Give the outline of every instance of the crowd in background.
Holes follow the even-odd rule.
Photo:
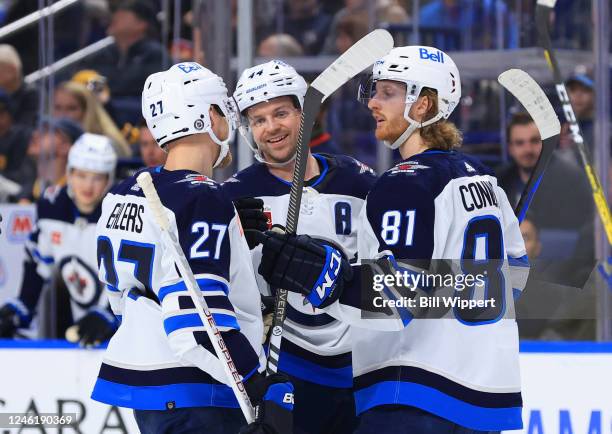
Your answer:
[[[53,58],[58,59],[109,34],[115,38],[113,44],[57,74],[52,106],[47,112],[39,110],[40,98],[35,84],[27,84],[23,77],[39,68],[38,29],[34,26],[0,41],[0,188],[0,201],[25,203],[35,201],[46,186],[65,183],[67,152],[82,132],[102,134],[110,138],[121,163],[119,177],[136,167],[162,165],[164,156],[140,116],[140,95],[146,76],[161,69],[165,57],[206,62],[206,55],[198,42],[192,41],[197,30],[190,1],[182,1],[180,40],[166,46],[161,43],[160,30],[161,2],[138,0],[85,0],[56,16]],[[408,42],[414,23],[419,22],[421,42],[447,50],[511,49],[536,45],[533,17],[535,2],[523,0],[421,0],[418,18],[413,16],[412,0],[284,0],[256,0],[256,55],[268,58],[341,54],[374,27],[386,26],[398,41]],[[529,256],[568,261],[593,261],[593,206],[586,178],[580,167],[568,127],[564,125],[560,146],[524,226],[525,238],[534,240]],[[483,142],[490,145],[486,162],[496,167],[500,182],[511,200],[517,201],[541,150],[541,140],[533,122],[516,107],[511,107],[506,136],[508,155],[503,155],[499,130],[498,89],[487,80],[472,82],[457,123],[468,127],[463,148],[465,152],[480,153]],[[314,152],[345,153],[376,167],[377,146],[372,118],[367,108],[356,99],[358,82],[354,81],[341,88],[322,108],[317,120],[311,144]],[[555,18],[553,39],[556,47],[589,50],[592,39],[587,33],[576,29],[591,28],[590,0],[559,0]],[[577,66],[576,74],[567,79],[568,91],[587,144],[593,148],[594,84],[589,70]],[[37,0],[0,1],[0,25],[5,25],[37,9]],[[236,0],[232,4],[232,25],[236,28]],[[551,201],[560,204],[558,212],[550,212]]]

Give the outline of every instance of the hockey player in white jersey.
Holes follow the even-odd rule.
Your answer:
[[[236,174],[223,184],[223,188],[236,203],[248,236],[250,229],[265,229],[266,215],[270,225],[285,225],[303,102],[307,86],[305,80],[289,65],[277,59],[244,70],[238,82],[234,96],[244,120],[243,132],[254,152],[257,162]],[[304,305],[302,295],[289,293],[286,322],[285,320],[278,370],[290,376],[295,387],[294,432],[308,434],[330,433],[339,434],[352,432],[356,419],[352,390],[351,347],[349,326],[310,305]],[[349,257],[354,257],[357,250],[357,220],[367,193],[376,179],[372,170],[350,157],[309,153],[297,233],[331,241]],[[255,268],[259,265],[262,248],[256,248],[252,251]],[[268,286],[261,278],[260,288],[265,296],[272,295]],[[264,214],[256,209],[263,206]],[[316,407],[317,417],[311,414]]]
[[[109,404],[133,409],[141,433],[185,433],[234,434],[246,423],[238,404],[192,300],[162,237],[134,175],[112,189],[105,199],[97,230],[97,242],[100,276],[105,283],[114,313],[121,319],[121,325],[109,344],[92,395],[93,399]],[[185,62],[149,76],[145,83],[142,95],[142,113],[157,142],[168,154],[165,166],[148,169],[169,219],[176,223],[177,237],[239,373],[242,377],[252,404],[261,406],[257,419],[244,432],[278,434],[291,433],[292,386],[283,375],[263,376],[264,356],[261,344],[262,324],[259,293],[247,246],[235,208],[217,183],[211,179],[213,168],[221,166],[230,159],[229,144],[237,116],[222,79],[197,63]]]
[[[36,205],[37,213],[36,227],[26,243],[26,260],[24,264],[24,276],[18,298],[7,302],[0,310],[0,337],[12,337],[19,328],[28,327],[35,314],[44,284],[57,273],[60,283],[66,286],[70,297],[70,311],[74,322],[78,327],[78,339],[82,345],[89,346],[110,339],[117,326],[116,320],[109,308],[109,303],[97,275],[95,243],[95,227],[101,211],[101,200],[113,182],[116,163],[116,157],[109,139],[100,135],[85,133],[80,136],[67,154],[67,187],[49,187]]]
[[[351,276],[324,244],[266,232],[260,273],[272,284],[303,294],[314,306],[327,306],[328,313],[365,328],[353,334],[353,365],[355,396],[360,425],[355,433],[481,433],[522,428],[522,404],[518,358],[518,333],[513,314],[513,294],[521,291],[525,279],[516,279],[514,273],[528,266],[519,226],[505,195],[491,171],[476,160],[453,150],[462,140],[455,126],[446,120],[459,102],[461,92],[459,72],[449,55],[433,47],[412,46],[396,48],[374,65],[371,85],[364,89],[363,95],[376,122],[376,137],[399,151],[403,160],[383,174],[369,193],[362,214],[358,239],[360,260],[383,258],[395,268],[395,260],[414,261],[456,260],[466,267],[463,273],[484,275],[484,284],[454,294],[468,301],[485,287],[485,293],[497,302],[484,321],[479,318],[483,312],[466,309],[449,310],[452,319],[413,319],[413,311],[397,309],[397,320],[373,319],[368,313],[378,313],[371,297],[373,281],[357,292],[354,287],[366,274],[356,272]],[[427,294],[422,286],[414,294]]]

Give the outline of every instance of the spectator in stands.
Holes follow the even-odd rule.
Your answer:
[[[106,32],[115,38],[115,43],[83,62],[79,69],[94,69],[107,78],[110,89],[113,97],[139,97],[147,76],[161,69],[163,46],[151,36],[155,33],[156,20],[155,11],[147,1],[141,0],[128,0],[120,2],[112,14],[111,23]]]
[[[6,44],[0,44],[0,88],[10,95],[11,101],[13,122],[17,124],[27,125],[32,127],[35,125],[38,113],[38,94],[34,88],[25,84],[23,80],[22,65],[20,57],[16,50],[10,45]]]
[[[82,84],[92,93],[94,94],[100,103],[105,107],[109,101],[111,96],[106,77],[100,75],[97,71],[89,69],[85,69],[79,71],[73,75],[70,81]]]
[[[139,127],[139,145],[140,155],[143,161],[143,164],[147,167],[154,167],[163,165],[165,163],[167,155],[156,142],[155,139],[148,128],[144,120]]]
[[[579,231],[593,219],[593,206],[589,187],[585,175],[569,164],[553,155],[546,172],[531,204],[530,209],[533,214],[535,224],[541,228],[569,229]],[[539,157],[542,147],[540,135],[536,125],[527,113],[516,113],[509,122],[507,131],[508,149],[512,162],[499,170],[497,177],[500,185],[505,191],[513,207],[517,203],[524,188]],[[554,204],[555,212],[551,212],[551,204]]]
[[[21,170],[23,164],[25,159],[31,132],[29,128],[22,125],[15,125],[13,119],[11,97],[5,92],[0,89],[0,175],[20,184],[26,183],[27,179],[28,173]]]
[[[66,168],[68,153],[72,145],[84,132],[79,124],[68,118],[45,118],[40,129],[35,131],[32,136],[28,147],[27,156],[22,166],[22,170],[27,171],[29,176],[22,186],[22,191],[18,198],[20,202],[27,203],[38,199],[45,188],[51,185],[66,185]]]
[[[420,26],[425,30],[429,27],[434,33],[431,45],[444,50],[471,49],[519,48],[519,36],[516,22],[507,5],[501,0],[484,0],[480,1],[464,0],[434,0],[420,7],[419,20]],[[499,8],[503,26],[503,47],[497,47],[496,39],[497,31],[497,8]]]
[[[58,85],[55,90],[54,99],[53,115],[56,117],[65,117],[73,120],[79,123],[86,132],[104,135],[108,137],[112,140],[115,151],[121,157],[127,157],[131,156],[132,151],[125,138],[97,99],[86,87],[81,84],[73,82],[65,82]]]
[[[344,0],[344,7],[337,12],[333,17],[331,25],[323,46],[323,54],[337,54],[338,52],[337,48],[338,26],[341,20],[348,15],[358,13],[366,14],[366,32],[368,21],[367,22],[368,7],[365,0]]]
[[[329,107],[329,99],[326,99],[322,104],[314,124],[309,145],[312,153],[317,153],[338,154],[340,151],[332,136],[327,130],[327,115]]]
[[[332,19],[328,14],[321,12],[318,0],[289,0],[288,5],[289,9],[288,18],[285,24],[285,28],[286,32],[295,38],[302,46],[306,55],[316,55],[320,53]]]
[[[538,258],[540,254],[542,249],[542,245],[539,236],[538,230],[533,221],[526,217],[520,225],[521,233],[523,237],[528,258],[532,261]]]
[[[583,139],[590,153],[594,154],[594,116],[595,106],[594,83],[592,79],[586,74],[575,74],[568,79],[565,84],[569,98],[582,134]],[[567,122],[563,124],[560,146],[568,162],[578,165],[579,157],[578,152],[574,145],[574,141]]]
[[[264,39],[259,45],[257,51],[258,56],[270,58],[282,58],[298,56],[302,56],[304,53],[302,48],[297,40],[293,37],[287,34],[281,33],[283,34],[273,34]]]
[[[337,34],[335,42],[335,54],[340,54],[346,51],[356,42],[368,33],[368,16],[367,12],[352,12],[343,16],[338,23],[336,30]]]

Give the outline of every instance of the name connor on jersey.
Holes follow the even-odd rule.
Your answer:
[[[469,183],[466,185],[460,185],[459,190],[464,208],[468,212],[490,206],[499,207],[498,200],[495,193],[495,189],[493,185],[490,181],[475,181]]]
[[[144,211],[144,206],[139,204],[129,203],[123,203],[121,202],[116,204],[108,219],[106,226],[107,229],[116,229],[134,232],[141,233],[143,226],[143,221],[141,215]]]

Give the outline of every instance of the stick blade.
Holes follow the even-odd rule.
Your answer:
[[[390,33],[383,29],[376,29],[358,41],[339,57],[315,79],[311,85],[323,94],[325,99],[350,79],[371,65],[376,61],[387,54],[393,48],[394,42]]]
[[[510,69],[499,75],[498,80],[500,84],[516,97],[529,113],[539,130],[543,141],[549,138],[560,134],[560,122],[549,100],[541,88],[529,74],[522,70],[518,69]]]

